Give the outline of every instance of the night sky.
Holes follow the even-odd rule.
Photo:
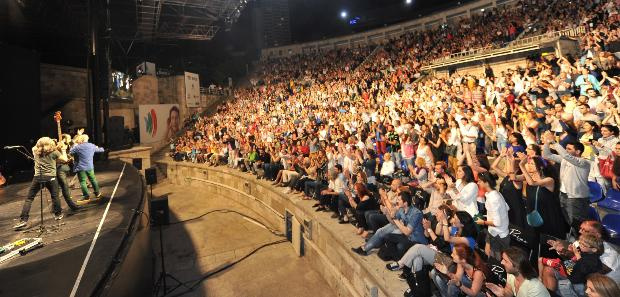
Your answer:
[[[471,2],[467,0],[454,1],[450,0],[435,1],[429,0],[412,0],[412,4],[406,4],[405,0],[289,0],[291,29],[292,38],[293,42],[302,42],[316,40],[359,32],[416,18],[427,15],[433,11],[442,10],[462,3]],[[354,25],[349,25],[349,20],[354,17],[360,17],[358,23]],[[344,9],[349,14],[346,19],[341,19],[340,14]]]

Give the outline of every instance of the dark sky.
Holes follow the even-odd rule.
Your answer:
[[[412,19],[426,15],[435,10],[442,10],[462,3],[471,2],[468,0],[442,0],[438,1],[426,0],[412,0],[412,4],[406,4],[405,0],[289,0],[291,29],[292,38],[293,42],[301,42],[315,40],[359,32]],[[361,19],[354,25],[349,25],[349,19],[357,16]],[[349,14],[346,20],[341,18],[340,14],[344,9]]]

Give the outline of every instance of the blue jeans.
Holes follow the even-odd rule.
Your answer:
[[[402,161],[401,153],[399,152],[391,152],[391,157],[394,162],[396,167],[397,167],[396,170],[402,169],[401,168],[401,159]]]
[[[304,194],[309,197],[318,197],[318,189],[319,181],[309,180],[305,182],[304,187]]]
[[[368,241],[364,246],[364,250],[368,252],[384,243],[385,237],[389,234],[393,233],[396,234],[400,234],[401,232],[394,224],[388,223],[388,224],[380,228],[373,234]]]

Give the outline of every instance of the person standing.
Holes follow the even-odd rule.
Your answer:
[[[590,162],[581,157],[584,150],[583,144],[576,142],[571,142],[566,145],[566,149],[557,143],[552,146],[559,154],[552,154],[550,151],[550,145],[554,142],[555,136],[548,130],[543,137],[544,142],[543,157],[554,162],[561,164],[560,171],[560,202],[564,218],[571,227],[573,223],[577,221],[580,223],[588,218],[589,194],[588,178],[590,170]]]
[[[71,210],[76,211],[81,208],[73,201],[71,194],[71,190],[67,179],[71,174],[71,169],[72,161],[69,155],[67,162],[60,160],[57,161],[57,176],[59,187],[61,191],[67,205]],[[63,134],[63,138],[61,142],[62,145],[70,146],[71,142],[71,137],[67,134]]]
[[[78,133],[74,141],[76,144],[70,149],[70,153],[75,156],[77,160],[77,164],[75,164],[74,170],[78,175],[79,180],[83,196],[80,200],[76,201],[80,204],[88,203],[90,200],[90,195],[86,181],[87,177],[92,186],[96,199],[101,198],[101,194],[99,186],[95,176],[93,160],[94,154],[104,152],[104,149],[88,142],[89,138],[88,135]]]
[[[38,140],[36,144],[32,149],[34,160],[34,176],[28,194],[23,204],[20,221],[12,227],[16,230],[24,229],[28,224],[29,214],[32,203],[36,195],[43,187],[47,188],[51,195],[53,206],[53,214],[55,220],[61,220],[63,217],[61,206],[58,196],[58,183],[56,177],[56,160],[67,161],[66,146],[62,145],[58,148],[54,141],[48,137],[43,137]]]

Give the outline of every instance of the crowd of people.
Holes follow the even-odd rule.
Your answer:
[[[420,283],[433,284],[441,296],[486,296],[548,296],[552,294],[586,296],[616,296],[620,279],[620,259],[602,224],[591,217],[590,188],[597,185],[605,192],[620,189],[620,155],[618,103],[620,99],[620,55],[617,48],[620,32],[615,1],[574,0],[555,4],[562,21],[541,15],[545,1],[525,1],[518,7],[528,18],[509,17],[509,9],[463,22],[467,31],[456,31],[451,39],[429,32],[403,35],[376,49],[370,46],[268,60],[259,65],[255,87],[235,91],[235,99],[220,105],[215,115],[192,118],[191,128],[172,143],[172,158],[218,166],[226,165],[256,175],[300,199],[313,201],[317,212],[329,212],[341,224],[354,224],[356,233],[367,242],[351,250],[365,257],[376,249],[389,270],[402,271],[399,277],[410,284],[409,296],[426,296],[430,289]],[[501,35],[490,23],[520,27],[527,22],[517,20],[542,20],[547,31],[570,25],[587,23],[587,33],[580,38],[581,49],[577,55],[557,56],[552,53],[530,59],[528,66],[497,73],[487,64],[483,76],[452,74],[448,77],[422,77],[418,69],[427,60],[469,46],[466,39],[487,44],[486,33]],[[498,282],[488,264],[500,262],[508,276]],[[510,236],[510,230],[518,230],[524,238],[520,245]]]

